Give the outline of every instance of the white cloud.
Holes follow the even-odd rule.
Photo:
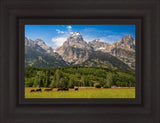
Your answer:
[[[57,29],[56,30],[58,34],[62,34],[56,37],[54,37],[50,40],[53,42],[52,47],[55,48],[59,47],[59,46],[63,45],[63,44],[67,39],[73,32],[72,31],[72,27],[70,26],[65,27],[68,29],[64,31]]]
[[[59,46],[63,45],[63,44],[67,39],[69,37],[65,36],[60,36],[62,37],[52,38],[53,46],[53,48],[59,47]]]
[[[56,29],[57,33],[62,33],[63,34],[65,32],[58,29]]]
[[[67,26],[68,31],[67,29],[66,33],[68,33],[72,34],[73,32],[72,31],[72,27],[71,26]]]
[[[69,29],[73,28],[71,26],[67,26],[68,30]]]

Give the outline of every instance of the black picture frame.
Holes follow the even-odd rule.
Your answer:
[[[26,123],[33,122],[45,123],[52,122],[79,122],[88,123],[101,122],[136,123],[140,122],[151,123],[153,122],[158,123],[160,122],[160,106],[159,75],[160,71],[159,46],[160,38],[159,34],[160,30],[160,0],[127,0],[129,1],[123,0],[120,1],[116,0],[98,0],[100,1],[92,0],[83,1],[71,0],[66,1],[62,0],[56,0],[52,1],[48,0],[44,1],[40,0],[39,1],[35,0],[30,1],[24,0],[0,0],[0,16],[1,20],[0,25],[0,66],[0,120],[2,123],[13,122],[19,123],[26,122]],[[55,23],[76,24],[88,23],[99,24],[105,23],[118,24],[131,23],[136,24],[136,99],[77,99],[52,99],[24,99],[24,31],[24,23],[41,24],[51,24]]]
[[[136,17],[137,18],[123,19],[118,19],[120,18],[114,19],[68,19],[55,19],[51,18],[47,19],[35,18],[27,19],[19,18],[19,46],[20,44],[19,53],[19,66],[20,70],[19,77],[20,77],[19,82],[17,81],[18,86],[19,84],[19,89],[17,89],[17,93],[19,94],[19,104],[46,104],[47,101],[47,104],[141,104],[142,102],[141,97],[142,99],[141,90],[141,61],[141,55],[140,57],[142,39],[141,38],[141,27],[143,23],[142,18]],[[25,86],[23,82],[24,80],[24,61],[25,61],[24,57],[25,52],[24,51],[24,45],[25,35],[24,37],[25,31],[25,25],[38,25],[36,24],[45,25],[59,25],[63,24],[74,25],[86,25],[84,24],[95,25],[109,24],[113,25],[115,24],[122,25],[135,25],[136,27],[136,46],[137,44],[136,51],[136,63],[137,61],[136,70],[136,96],[135,100],[134,98],[126,99],[128,98],[112,99],[67,99],[68,98],[62,99],[44,99],[41,101],[42,99],[28,99],[24,98],[25,93],[24,92]]]

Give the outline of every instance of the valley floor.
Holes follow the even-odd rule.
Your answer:
[[[52,91],[46,92],[43,90],[46,88],[42,88],[42,92],[30,92],[31,89],[35,89],[37,88],[33,88],[25,87],[25,98],[135,98],[135,89],[134,87],[130,88],[124,87],[126,88],[100,88],[100,89],[92,87],[87,87],[89,88],[85,87],[80,87],[78,91],[76,91],[73,89],[69,89],[69,91],[57,91],[57,90],[55,87]]]

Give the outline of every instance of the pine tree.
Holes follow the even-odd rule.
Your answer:
[[[113,86],[113,77],[112,73],[108,73],[107,76],[107,78],[106,78],[104,87],[106,88],[110,88],[111,86],[112,84]]]
[[[74,82],[72,78],[71,77],[68,84],[68,88],[74,88]]]

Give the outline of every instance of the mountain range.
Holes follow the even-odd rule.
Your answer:
[[[81,66],[98,67],[102,67],[120,70],[134,71],[135,69],[135,40],[129,35],[124,36],[120,41],[114,41],[113,44],[108,44],[110,43],[103,42],[99,39],[98,38],[90,42],[85,42],[82,36],[79,32],[73,32],[75,33],[71,34],[63,44],[63,45],[54,49],[51,47],[47,46],[43,40],[39,39],[37,39],[34,41],[25,37],[25,66],[47,67],[55,67],[74,66],[76,65]]]

